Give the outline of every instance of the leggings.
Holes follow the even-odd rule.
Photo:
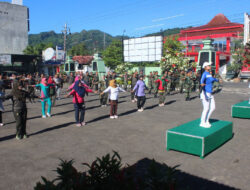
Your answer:
[[[45,98],[41,100],[42,108],[42,115],[45,116],[46,115],[45,112],[46,103],[48,103],[48,107],[47,112],[49,114],[51,114],[51,99],[49,98]]]
[[[138,100],[137,101],[137,105],[138,109],[144,108],[143,107],[146,101],[146,97],[144,96],[137,96]]]
[[[201,117],[201,123],[204,123],[209,122],[209,119],[211,115],[215,109],[215,102],[214,97],[210,94],[212,93],[207,93],[207,98],[203,97],[202,96],[203,110]]]

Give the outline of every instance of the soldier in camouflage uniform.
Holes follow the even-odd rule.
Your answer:
[[[127,91],[128,82],[129,78],[128,72],[124,72],[126,73],[123,75],[124,89]]]
[[[196,87],[195,84],[196,79],[196,75],[193,71],[191,77],[192,86],[191,84],[191,90],[193,93],[196,89],[194,88]]]
[[[90,86],[90,79],[89,72],[87,70],[86,74],[85,74],[83,79],[85,83],[89,86]]]
[[[137,82],[137,74],[135,73],[134,72],[131,78],[131,89],[133,89]],[[134,102],[136,101],[135,92],[131,92],[131,101]]]
[[[151,71],[149,76],[147,76],[148,80],[148,90],[149,90],[148,92],[150,95],[153,88],[154,80],[154,76],[152,72]]]
[[[172,73],[173,72],[169,71],[166,79],[168,80],[167,87],[167,95],[170,95],[171,90],[172,86],[172,82],[173,76],[172,78]]]
[[[192,79],[191,78],[192,74],[192,70],[190,68],[187,72],[185,80],[185,87],[186,99],[184,100],[189,101],[190,101],[190,96],[192,84]]]
[[[101,107],[106,107],[107,105],[108,94],[106,93],[102,94],[100,94],[100,103]],[[99,81],[99,87],[100,85],[99,89],[99,93],[103,92],[108,86],[105,84],[107,84],[105,76],[104,75],[101,81]]]
[[[213,92],[216,93],[220,90],[220,83],[216,81],[213,83]],[[221,80],[221,76],[219,74],[217,70],[214,75],[214,79],[215,77],[216,79]]]
[[[185,80],[186,76],[185,78],[185,71],[182,70],[180,74],[179,81],[179,91],[182,95],[183,92]]]
[[[93,77],[92,83],[95,91],[98,91],[99,78],[98,73],[97,71],[96,73]]]
[[[154,98],[157,98],[158,90],[158,83],[155,83],[155,81],[159,78],[158,73],[158,71],[157,71],[155,72],[154,73],[153,80],[154,80],[153,84],[154,94]]]
[[[93,76],[94,78],[93,73],[92,71],[89,75],[89,85],[92,89],[93,87]]]

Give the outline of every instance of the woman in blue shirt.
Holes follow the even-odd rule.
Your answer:
[[[215,109],[215,102],[214,98],[212,94],[213,84],[213,82],[217,81],[218,83],[218,79],[212,77],[212,76],[210,73],[211,67],[211,63],[207,62],[206,61],[203,65],[203,67],[205,70],[205,71],[202,75],[200,83],[202,88],[202,93],[201,91],[200,97],[202,101],[203,105],[203,111],[201,117],[201,121],[200,125],[201,127],[210,128],[211,126],[210,122],[209,124],[209,119],[211,115]]]

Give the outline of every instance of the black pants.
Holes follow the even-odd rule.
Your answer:
[[[0,110],[0,123],[4,123],[2,121],[2,112]]]
[[[110,116],[118,115],[117,114],[118,104],[118,100],[110,100]]]
[[[75,113],[75,119],[77,123],[81,123],[84,122],[85,114],[85,105],[84,103],[80,103],[79,105],[79,103],[75,103],[74,105]]]
[[[16,121],[16,135],[22,138],[24,134],[25,135],[27,134],[26,131],[27,114],[27,108],[24,108],[20,110],[14,110],[14,117]]]
[[[144,96],[137,96],[137,105],[138,109],[144,108],[143,107],[146,101],[146,97]]]

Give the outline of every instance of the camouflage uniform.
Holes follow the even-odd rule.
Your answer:
[[[153,75],[149,75],[148,78],[148,85],[149,93],[150,95],[153,88],[154,83],[155,79],[154,81],[154,76]]]
[[[189,101],[190,100],[190,96],[192,84],[192,81],[191,76],[186,76],[185,81],[185,89],[186,97],[186,101]]]
[[[213,83],[213,92],[218,92],[220,88],[220,83],[216,81]],[[220,76],[217,72],[214,76],[214,78],[218,79],[219,80],[222,78]]]
[[[185,74],[183,73],[180,74],[179,85],[179,92],[182,93],[183,93],[184,86],[185,80]]]
[[[98,89],[99,80],[99,76],[98,75],[94,75],[93,80],[92,84],[93,83],[94,90],[97,91]]]
[[[167,77],[166,78],[169,82],[167,84],[167,94],[169,95],[171,91],[172,85],[172,78],[173,80],[172,74],[168,73]]]
[[[154,97],[157,97],[158,91],[158,83],[155,83],[155,82],[159,77],[157,73],[155,73],[153,77],[153,85],[154,93]]]
[[[105,106],[107,103],[108,95],[109,94],[105,93],[101,95],[100,96],[100,104],[101,106]],[[99,82],[99,87],[100,85],[99,92],[103,92],[107,87],[106,85],[106,81],[102,80],[100,81]]]

